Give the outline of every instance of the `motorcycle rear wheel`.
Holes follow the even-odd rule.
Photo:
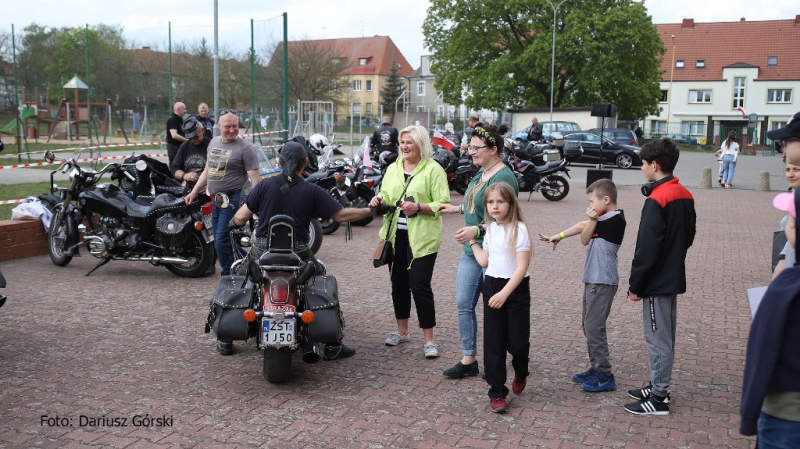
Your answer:
[[[569,192],[569,184],[566,179],[560,176],[551,176],[542,181],[541,194],[547,199],[551,201],[559,201],[565,198]]]
[[[309,232],[309,247],[312,253],[316,254],[320,248],[322,244],[323,238],[323,231],[321,223],[318,219],[313,219],[310,221]]]
[[[288,382],[291,376],[291,370],[292,354],[290,348],[268,348],[264,348],[263,373],[264,378],[269,382],[275,384],[280,384]]]
[[[196,278],[205,274],[214,260],[214,249],[213,242],[206,243],[199,232],[193,232],[191,237],[184,244],[177,256],[190,259],[186,264],[169,264],[165,265],[169,271],[181,277]]]
[[[73,257],[65,254],[66,249],[65,247],[67,239],[66,230],[66,222],[68,219],[66,211],[62,214],[61,210],[64,206],[63,203],[55,206],[53,213],[54,217],[50,224],[49,232],[47,237],[49,253],[52,262],[57,266],[65,266],[69,264]],[[61,214],[61,220],[57,219]]]

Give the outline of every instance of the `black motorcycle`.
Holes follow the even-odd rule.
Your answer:
[[[58,266],[66,266],[75,256],[80,256],[79,246],[86,245],[90,254],[102,260],[87,275],[112,260],[144,261],[159,266],[164,266],[174,274],[185,277],[199,277],[205,273],[213,262],[213,233],[211,229],[212,203],[185,205],[184,198],[168,193],[159,193],[153,196],[140,194],[133,199],[131,194],[116,184],[99,182],[104,174],[111,173],[113,178],[127,181],[133,189],[140,180],[130,172],[131,164],[109,164],[98,171],[77,164],[78,155],[67,160],[56,170],[51,173],[51,192],[59,195],[63,201],[55,207],[48,235],[48,244],[51,261]],[[69,174],[70,184],[68,188],[60,188],[54,183],[53,176],[58,170]],[[137,161],[133,166],[137,172],[144,172],[148,169],[145,161]]]
[[[238,258],[231,267],[231,276],[221,278],[211,304],[205,332],[214,331],[218,339],[228,341],[255,339],[257,349],[263,351],[263,375],[269,383],[285,383],[292,379],[292,353],[300,351],[304,362],[311,364],[319,361],[325,343],[336,343],[342,340],[344,324],[338,301],[338,289],[335,277],[325,275],[325,265],[313,258],[303,260],[294,250],[294,219],[285,215],[276,215],[270,219],[267,235],[263,254],[258,257],[248,255]],[[231,229],[231,242],[244,247],[252,247],[251,232],[245,228]]]
[[[547,199],[551,201],[559,201],[566,197],[569,191],[569,183],[564,177],[556,174],[560,172],[571,178],[567,165],[567,161],[563,159],[546,163],[537,166],[530,161],[521,159],[512,153],[507,152],[504,158],[504,162],[512,171],[517,179],[519,190],[521,192],[529,192],[529,199],[533,192],[541,191],[542,195]]]

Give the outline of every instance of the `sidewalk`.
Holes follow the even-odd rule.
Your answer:
[[[545,447],[549,448],[598,447],[752,447],[753,439],[740,437],[738,411],[747,336],[751,321],[746,289],[768,283],[772,231],[777,229],[781,214],[770,206],[774,193],[735,189],[691,189],[697,204],[699,233],[687,257],[688,292],[680,297],[671,415],[664,417],[641,417],[624,412],[628,389],[641,386],[647,380],[648,366],[639,305],[624,300],[643,199],[631,171],[630,186],[621,186],[619,200],[629,223],[619,257],[621,284],[609,320],[609,342],[618,390],[590,395],[570,380],[571,374],[587,368],[586,343],[580,327],[581,276],[585,251],[577,239],[566,239],[555,251],[537,239],[530,272],[532,293],[531,376],[526,390],[512,401],[507,415],[489,413],[486,384],[478,377],[450,380],[440,374],[461,357],[454,300],[456,270],[461,248],[450,238],[463,223],[459,215],[445,217],[444,242],[437,259],[433,280],[437,315],[436,337],[441,358],[424,359],[422,334],[412,311],[410,343],[388,348],[383,341],[395,328],[387,269],[373,269],[370,258],[377,242],[378,222],[354,230],[354,239],[346,243],[342,231],[326,236],[319,256],[339,281],[339,296],[347,323],[346,342],[359,348],[354,358],[308,365],[295,356],[291,383],[271,386],[261,376],[262,357],[252,342],[236,342],[236,354],[223,358],[214,352],[214,336],[202,333],[208,301],[216,286],[216,278],[182,279],[162,267],[114,260],[87,278],[83,275],[99,261],[85,252],[65,268],[54,267],[46,255],[0,264],[9,285],[0,328],[0,446],[17,447],[299,447]],[[571,192],[562,202],[549,202],[538,194],[521,203],[533,233],[555,233],[583,218],[586,205],[583,185],[574,179]],[[144,415],[173,418],[169,427],[80,426],[80,416],[122,418]],[[748,170],[780,160],[753,159],[741,161],[737,184],[746,185]],[[67,419],[65,428],[42,421],[42,417]],[[483,325],[479,324],[479,357],[482,361]],[[693,179],[679,170],[676,174],[683,179]],[[464,198],[453,194],[454,205]]]

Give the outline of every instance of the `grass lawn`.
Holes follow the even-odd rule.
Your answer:
[[[49,181],[43,182],[20,184],[0,184],[0,200],[8,200],[25,198],[29,196],[38,196],[49,192],[50,186]],[[18,204],[8,204],[6,205],[0,205],[0,220],[8,220],[11,216],[11,210]]]

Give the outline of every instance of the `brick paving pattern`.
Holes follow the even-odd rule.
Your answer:
[[[754,440],[738,435],[739,405],[747,335],[751,320],[745,289],[768,283],[771,237],[782,215],[770,205],[774,194],[736,189],[691,189],[698,206],[698,234],[687,261],[689,291],[679,298],[678,333],[671,414],[666,417],[633,416],[623,411],[627,389],[641,386],[649,374],[639,306],[624,299],[643,198],[635,184],[621,187],[619,201],[629,223],[620,255],[621,286],[609,319],[609,342],[618,390],[590,395],[570,380],[573,373],[585,370],[588,358],[580,321],[584,249],[577,238],[565,240],[554,253],[549,245],[537,241],[531,270],[532,302],[531,376],[526,390],[511,402],[507,415],[489,413],[486,384],[478,377],[450,380],[440,374],[460,358],[453,285],[460,248],[450,237],[462,223],[460,215],[445,217],[445,239],[434,273],[440,359],[424,359],[422,335],[412,312],[412,342],[391,348],[382,342],[395,328],[387,270],[372,268],[370,258],[377,240],[378,223],[354,229],[355,239],[346,243],[342,231],[326,237],[319,256],[338,279],[347,323],[346,341],[359,349],[354,358],[306,366],[296,354],[291,383],[271,386],[261,375],[262,357],[252,342],[237,342],[235,356],[217,356],[212,335],[202,333],[208,300],[216,285],[216,278],[182,279],[162,268],[134,262],[111,262],[87,278],[83,275],[98,261],[86,253],[64,268],[55,267],[45,255],[0,264],[9,283],[7,304],[0,310],[0,447],[301,447],[626,447],[751,447]],[[583,181],[574,181],[567,199],[553,204],[537,194],[522,204],[534,234],[559,232],[582,218],[587,204]],[[80,426],[80,417],[128,418],[128,427]],[[145,415],[173,418],[171,427],[134,427],[130,418]],[[67,421],[67,426],[42,425],[42,415]],[[742,169],[740,183],[751,178]],[[460,204],[462,197],[453,193],[453,203]]]

